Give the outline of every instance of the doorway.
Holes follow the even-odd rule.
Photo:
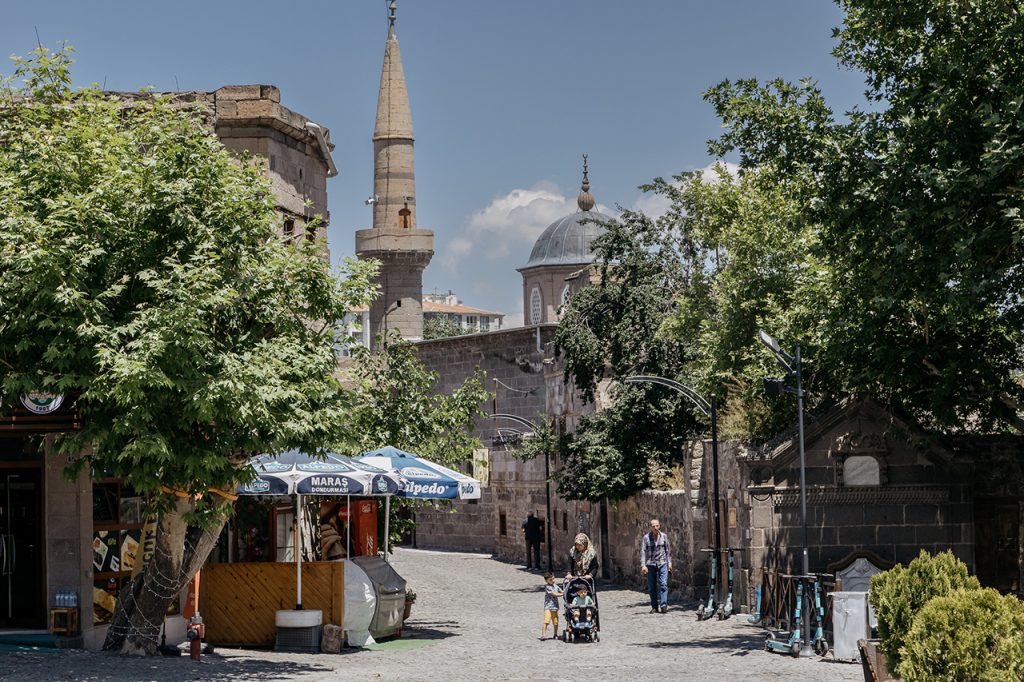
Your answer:
[[[43,628],[46,624],[43,564],[42,522],[42,489],[40,468],[0,468],[0,628]]]
[[[1004,593],[1021,591],[1022,560],[1020,555],[1022,530],[1021,519],[1022,510],[1020,502],[1015,499],[982,499],[976,500],[975,513],[975,560],[977,577],[983,586],[992,587]]]

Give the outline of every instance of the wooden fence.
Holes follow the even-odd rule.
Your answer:
[[[797,591],[797,581],[795,576],[784,574],[776,570],[765,568],[763,574],[761,601],[761,617],[760,624],[765,628],[784,631],[791,631]],[[830,574],[817,574],[820,582],[822,604],[824,611],[823,628],[830,640],[832,631],[832,594],[836,588],[834,576]],[[813,590],[805,604],[809,604],[813,608]],[[816,622],[813,618],[812,624]]]
[[[269,646],[274,644],[276,637],[275,614],[278,610],[294,609],[296,600],[296,567],[294,563],[272,562],[254,563],[221,563],[209,564],[202,569],[200,597],[200,609],[206,628],[206,640],[214,644]],[[343,626],[344,590],[344,566],[342,562],[304,562],[302,567],[303,607],[307,609],[320,609],[323,613],[323,622]]]

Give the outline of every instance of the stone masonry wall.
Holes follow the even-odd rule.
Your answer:
[[[457,502],[436,512],[426,509],[417,512],[416,542],[419,546],[494,552],[499,556],[510,559],[524,553],[520,527],[528,509],[544,512],[543,462],[529,462],[525,472],[500,444],[497,428],[524,429],[517,423],[478,419],[474,431],[486,450],[486,471],[473,472],[488,479],[479,501]],[[450,394],[479,368],[486,373],[487,388],[495,392],[495,399],[480,407],[487,413],[499,412],[513,414],[535,422],[545,417],[546,403],[544,360],[550,357],[554,325],[527,327],[419,342],[417,346],[419,358],[440,376],[436,391]],[[505,536],[500,533],[502,513],[505,519]],[[520,547],[517,554],[514,549],[517,539]]]

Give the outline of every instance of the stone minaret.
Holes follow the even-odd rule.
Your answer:
[[[422,274],[434,252],[433,231],[417,228],[412,119],[395,26],[395,0],[390,3],[389,31],[386,42],[373,138],[374,152],[374,196],[369,200],[373,205],[373,228],[356,232],[356,255],[362,259],[376,259],[381,263],[379,277],[380,293],[370,307],[371,347],[377,347],[376,336],[389,329],[398,329],[402,337],[408,339],[422,339],[423,320],[422,305]]]

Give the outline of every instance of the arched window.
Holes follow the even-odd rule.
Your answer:
[[[542,317],[543,303],[541,291],[536,285],[532,290],[530,300],[530,316],[531,324],[540,324]]]
[[[563,307],[567,305],[571,297],[571,293],[570,286],[566,285],[562,291],[560,303],[560,307]]]
[[[880,468],[878,460],[874,457],[866,455],[848,456],[843,463],[843,486],[876,486],[881,484]]]

